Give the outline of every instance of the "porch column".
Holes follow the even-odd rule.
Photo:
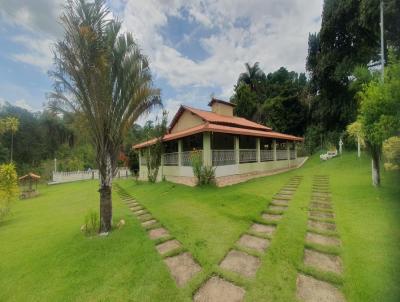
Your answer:
[[[181,161],[182,149],[182,140],[178,140],[178,166],[181,166],[182,165]]]
[[[235,136],[234,141],[235,157],[235,163],[238,164],[239,164],[240,158],[239,154],[240,150],[239,141],[239,137],[237,136]]]
[[[161,159],[160,163],[161,171],[160,170],[161,174],[161,179],[163,179],[163,174],[164,176],[163,172],[164,164],[164,153],[161,154]]]
[[[203,132],[203,165],[206,166],[212,166],[212,159],[211,140],[211,136],[210,132]]]
[[[260,138],[256,138],[256,157],[258,164],[261,160],[260,159],[261,152],[260,151]]]
[[[294,143],[294,149],[295,159],[297,159],[297,143]]]
[[[276,144],[276,140],[273,140],[273,160],[276,161],[277,159],[277,153]]]
[[[290,143],[288,140],[286,144],[287,144],[287,158],[290,162]]]

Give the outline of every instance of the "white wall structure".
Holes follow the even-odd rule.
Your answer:
[[[307,157],[297,157],[297,149],[296,145],[286,144],[285,148],[278,149],[275,140],[273,142],[273,150],[260,150],[260,143],[258,138],[255,149],[240,149],[238,136],[234,137],[234,149],[230,150],[213,150],[210,146],[210,135],[207,133],[203,133],[203,150],[197,150],[197,152],[202,152],[203,164],[215,167],[215,172],[216,182],[218,186],[223,186],[233,184],[253,178],[268,175],[276,174],[300,167],[307,159]],[[182,152],[182,141],[178,140],[178,152],[172,153],[167,153],[162,155],[162,165],[157,176],[157,181],[164,179],[169,181],[194,186],[196,182],[191,165],[186,163],[185,157],[189,152]],[[148,179],[147,167],[145,161],[145,157],[140,155],[140,161],[139,180],[146,180]]]
[[[84,180],[97,179],[99,179],[99,171],[97,170],[91,170],[89,171],[82,171],[60,172],[53,172],[52,178],[52,182],[48,184],[53,184],[69,182]],[[130,176],[131,176],[131,172],[129,169],[125,168],[120,168],[117,172],[115,177],[113,178],[126,178]]]

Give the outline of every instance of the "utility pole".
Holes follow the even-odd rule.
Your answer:
[[[381,0],[380,3],[380,24],[381,42],[381,79],[383,83],[384,81],[384,66],[385,62],[384,57],[384,25],[383,8],[384,10],[383,0]]]

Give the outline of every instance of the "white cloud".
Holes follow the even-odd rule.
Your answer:
[[[282,66],[299,72],[304,71],[308,34],[319,30],[320,24],[314,21],[321,15],[323,0],[245,0],[205,0],[201,1],[169,0],[108,0],[114,14],[123,18],[123,29],[133,33],[143,50],[149,57],[152,70],[157,78],[164,78],[177,92],[176,98],[165,101],[168,107],[179,102],[185,103],[196,100],[187,98],[199,97],[199,93],[187,96],[187,90],[220,89],[218,97],[228,98],[231,94],[239,74],[244,71],[244,63],[258,61],[265,72],[271,72]],[[13,54],[13,59],[36,66],[45,71],[51,66],[52,60],[50,45],[60,36],[61,28],[57,22],[63,0],[3,0],[0,9],[0,19],[24,29],[25,33],[13,38],[14,42],[21,44],[25,49],[18,53]],[[197,29],[206,29],[209,34],[197,39],[206,55],[205,59],[197,60],[190,58],[190,54],[179,52],[180,42],[173,44],[164,37],[165,31],[171,16],[186,22],[195,22]],[[190,43],[193,38],[191,33],[182,35],[182,43]]]
[[[6,105],[6,103],[8,103],[14,106],[16,106],[25,109],[29,111],[34,112],[40,111],[39,109],[35,108],[34,108],[24,99],[20,99],[13,101],[7,100],[1,97],[0,98],[0,107]]]
[[[34,36],[29,35],[21,35],[13,38],[13,41],[21,45],[25,48],[25,51],[13,54],[12,57],[14,60],[29,64],[40,68],[43,72],[47,72],[52,65],[52,61],[53,55],[52,56],[51,45],[55,42],[49,38],[38,38]]]
[[[214,86],[220,86],[224,97],[228,97],[231,93],[239,73],[243,71],[243,63],[259,61],[262,68],[267,72],[271,72],[282,66],[299,72],[304,71],[305,60],[307,52],[307,43],[308,33],[317,31],[320,24],[315,22],[316,17],[320,16],[322,8],[322,0],[303,1],[299,0],[275,0],[271,1],[259,0],[238,1],[226,0],[214,1],[210,0],[200,1],[172,1],[155,0],[141,1],[127,1],[123,14],[124,24],[126,29],[133,32],[146,53],[150,56],[152,69],[160,76],[166,79],[171,86],[178,88],[190,85],[207,87]],[[201,40],[202,47],[210,54],[206,59],[199,61],[192,60],[167,43],[161,35],[161,30],[167,23],[170,16],[184,18],[183,11],[189,14],[188,18],[206,27],[216,29],[214,34]],[[240,27],[236,24],[241,20],[248,20],[248,25]]]
[[[204,105],[210,98],[210,96],[204,93],[204,92],[201,88],[191,87],[183,90],[179,90],[175,96],[167,99],[163,101],[163,108],[159,108],[153,111],[149,114],[141,116],[137,123],[143,126],[148,120],[154,121],[161,118],[163,110],[167,111],[168,115],[168,122],[170,123],[173,118],[181,105],[183,104],[196,107],[201,107],[198,103],[203,101]]]
[[[57,23],[57,19],[61,12],[62,6],[66,2],[63,0],[1,0],[0,15],[1,19],[9,24],[21,27],[33,33],[40,32],[55,36],[59,35],[61,32],[61,26]]]
[[[33,107],[29,105],[25,99],[19,99],[21,100],[16,100],[14,103],[14,105],[27,110],[33,112],[33,111],[37,111],[37,110],[33,108]]]
[[[58,21],[58,17],[62,11],[62,6],[66,2],[62,0],[3,0],[0,7],[0,21],[23,30],[23,34],[19,34],[11,39],[12,41],[20,45],[24,48],[11,56],[14,60],[34,66],[38,67],[41,71],[46,72],[52,66],[52,53],[50,47],[62,33],[62,29]]]

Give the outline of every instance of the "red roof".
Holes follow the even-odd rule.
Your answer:
[[[213,132],[260,137],[297,141],[303,141],[303,138],[272,131],[271,128],[261,125],[243,118],[232,116],[227,116],[218,114],[208,111],[193,108],[185,106],[181,106],[172,121],[169,130],[171,130],[177,122],[184,111],[187,110],[204,120],[204,124],[199,125],[182,131],[167,134],[163,137],[163,141],[169,141],[204,132]],[[146,147],[155,143],[158,140],[155,138],[150,140],[133,146],[134,149],[138,149]]]
[[[163,139],[164,142],[169,141],[192,135],[199,133],[206,132],[214,132],[241,135],[279,139],[289,140],[296,141],[303,141],[303,138],[271,131],[266,131],[234,127],[208,123],[206,123],[179,132],[166,134]],[[157,139],[153,139],[133,146],[134,149],[138,149],[146,147],[155,143]]]
[[[232,116],[227,116],[218,114],[208,111],[193,108],[186,106],[181,106],[173,119],[169,128],[171,130],[179,119],[183,112],[187,110],[196,115],[202,119],[206,122],[225,125],[229,126],[233,126],[245,128],[249,128],[263,130],[273,130],[270,128],[265,126],[248,120],[244,118]]]
[[[34,179],[36,180],[41,178],[40,176],[35,174],[31,172],[27,174],[18,178],[20,179],[19,180],[29,179],[28,178]]]

